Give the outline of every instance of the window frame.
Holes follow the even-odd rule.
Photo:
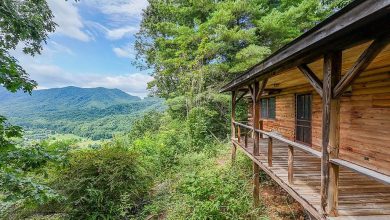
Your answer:
[[[269,97],[265,98],[261,98],[260,101],[260,105],[261,119],[274,120],[276,119],[276,97]],[[274,105],[272,117],[270,117],[270,100],[273,99]],[[266,105],[263,104],[263,101],[267,102],[266,103]],[[263,113],[264,109],[266,114],[264,115],[263,116],[264,111]]]

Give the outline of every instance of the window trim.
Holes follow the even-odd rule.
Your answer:
[[[276,96],[270,96],[272,97],[261,98],[260,101],[261,119],[272,120],[276,120]],[[270,100],[273,99],[274,99],[274,106],[273,117],[270,117]],[[266,107],[265,109],[266,113],[264,117],[263,113],[264,107],[263,102],[263,100],[266,100]]]

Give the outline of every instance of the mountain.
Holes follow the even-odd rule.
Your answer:
[[[42,90],[37,90],[33,91],[31,96],[28,94],[22,92],[14,93],[7,92],[3,87],[0,93],[0,102],[4,101],[8,104],[21,104],[25,106],[31,105],[36,107],[38,106],[47,107],[46,104],[50,104],[52,107],[59,108],[66,107],[64,108],[72,107],[76,108],[81,107],[86,108],[91,107],[95,107],[99,108],[111,106],[113,104],[124,104],[135,101],[140,101],[141,99],[136,96],[132,96],[118,89],[109,89],[100,87],[98,88],[80,88],[71,86],[69,87],[48,89]]]
[[[11,93],[0,87],[0,114],[9,118],[12,123],[22,126],[27,130],[42,129],[64,133],[70,133],[95,139],[110,138],[114,133],[126,131],[130,129],[131,122],[146,111],[156,109],[163,109],[163,103],[161,99],[155,98],[149,98],[141,99],[136,96],[132,96],[118,89],[93,88],[64,87],[66,88],[58,88],[33,91],[31,95],[21,92],[15,93]]]

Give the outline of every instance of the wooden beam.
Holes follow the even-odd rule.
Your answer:
[[[338,157],[339,141],[339,114],[340,108],[339,99],[332,99],[332,93],[333,89],[340,79],[341,75],[341,69],[342,55],[341,51],[329,53],[324,55],[324,65],[323,69],[324,73],[323,88],[323,95],[322,102],[323,106],[322,125],[322,147],[321,170],[321,212],[325,215],[330,214],[331,209],[333,214],[337,207],[337,197],[338,177],[330,176],[330,157]]]
[[[244,92],[236,99],[236,103],[240,101],[246,94],[246,92]]]
[[[301,64],[303,65],[299,65],[298,68],[308,80],[309,82],[320,96],[322,97],[323,96],[323,92],[322,87],[323,87],[322,83],[314,73],[306,64]]]
[[[249,90],[252,95],[254,91],[253,92],[253,88],[252,85],[248,84],[250,85],[247,85]]]
[[[289,184],[293,184],[293,178],[294,174],[293,170],[294,158],[294,150],[293,146],[289,145],[288,146],[288,180]]]
[[[387,45],[389,43],[390,37],[390,36],[384,36],[386,37],[381,37],[374,40],[371,44],[361,55],[357,60],[350,70],[346,73],[338,83],[333,90],[333,97],[335,98],[340,97],[345,90],[350,86],[367,67],[375,58]]]
[[[256,97],[256,100],[257,102],[260,101],[261,96],[265,89],[266,85],[268,81],[268,78],[267,78],[263,80],[262,79],[261,87],[260,85],[260,90]]]
[[[235,139],[236,134],[235,127],[235,123],[234,125],[236,113],[236,103],[237,91],[232,91],[232,95],[231,104],[232,105],[231,112],[231,138],[234,139]],[[232,163],[236,162],[235,161],[236,155],[236,147],[233,143],[231,151],[231,155]]]
[[[272,167],[272,163],[273,149],[273,141],[271,137],[268,137],[268,163],[269,167]]]

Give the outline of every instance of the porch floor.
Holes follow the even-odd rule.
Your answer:
[[[267,154],[268,144],[267,139],[260,139],[260,156],[253,156],[253,139],[249,138],[247,148],[244,147],[244,137],[242,137],[239,144],[236,138],[233,143],[249,157],[255,162],[283,188],[299,202],[303,205],[303,207],[315,217],[320,218],[320,193],[321,163],[320,159],[312,156],[307,153],[294,148],[294,175],[293,184],[289,184],[288,179],[288,145],[274,139],[273,142],[273,166],[269,168]],[[327,218],[332,220],[357,219],[390,219],[390,186],[381,183],[342,167],[340,167],[339,182],[339,194],[338,217]]]

